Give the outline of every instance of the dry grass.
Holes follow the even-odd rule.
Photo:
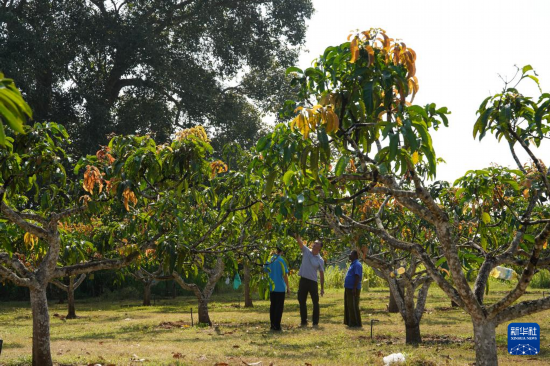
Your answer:
[[[197,307],[194,299],[182,297],[146,308],[137,306],[139,300],[110,303],[89,301],[76,303],[79,319],[66,321],[52,315],[66,313],[64,305],[51,304],[52,326],[52,352],[55,362],[64,365],[112,364],[121,365],[185,365],[198,364],[213,365],[217,363],[233,365],[262,361],[262,365],[353,365],[382,365],[382,357],[395,352],[405,352],[408,365],[465,365],[474,363],[471,321],[461,309],[451,308],[449,302],[438,288],[432,286],[428,302],[428,310],[420,327],[425,343],[416,348],[404,345],[404,325],[399,315],[385,312],[388,295],[387,289],[374,289],[362,294],[362,315],[365,326],[359,330],[347,329],[343,324],[343,290],[330,290],[321,301],[321,326],[316,329],[299,327],[298,303],[294,295],[286,301],[282,334],[269,332],[268,301],[256,301],[253,309],[236,308],[237,296],[215,295],[211,307],[211,318],[217,325],[213,328],[189,327],[190,318],[189,309]],[[0,338],[4,340],[4,349],[0,359],[0,365],[29,365],[31,349],[31,319],[28,303],[0,303]],[[522,364],[528,362],[532,365],[545,365],[550,363],[550,341],[546,335],[550,333],[550,310],[517,321],[538,322],[541,327],[541,354],[535,357],[509,356],[506,351],[506,324],[496,329],[500,363],[504,365]],[[489,301],[493,301],[506,289],[504,284],[492,283]],[[370,341],[370,319],[379,320],[374,329],[374,339]],[[542,290],[532,290],[525,298],[532,299],[540,297]]]

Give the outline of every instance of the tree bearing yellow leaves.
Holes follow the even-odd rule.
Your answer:
[[[210,141],[204,128],[204,127],[199,125],[191,128],[182,130],[177,132],[176,135],[175,140],[180,141],[194,137],[205,142],[209,142]]]
[[[101,193],[103,189],[103,180],[102,175],[97,167],[88,165],[87,164],[86,171],[84,174],[84,179],[83,186],[84,190],[90,193],[93,193],[94,187],[97,184],[99,188],[99,193]]]
[[[128,211],[129,211],[129,203],[132,203],[134,206],[137,202],[137,199],[133,191],[130,190],[130,188],[125,188],[125,190],[123,192],[123,197],[124,201],[123,201],[125,209]]]

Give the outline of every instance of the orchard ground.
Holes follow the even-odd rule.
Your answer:
[[[61,365],[168,365],[215,364],[242,365],[261,361],[263,365],[383,365],[382,357],[397,352],[406,353],[407,365],[471,365],[475,362],[470,318],[459,308],[451,308],[449,300],[434,284],[430,290],[426,312],[420,325],[424,343],[417,347],[405,346],[404,323],[399,314],[386,313],[389,293],[387,288],[373,288],[361,294],[362,329],[347,329],[343,324],[343,289],[330,289],[321,300],[321,319],[319,328],[300,328],[298,303],[295,292],[286,300],[282,334],[269,332],[269,301],[255,300],[253,308],[238,307],[239,294],[214,295],[210,308],[210,314],[215,327],[191,327],[189,308],[196,308],[195,297],[186,297],[157,301],[156,306],[141,307],[138,300],[114,302],[92,300],[77,302],[78,319],[65,321],[59,315],[66,315],[66,305],[50,303],[52,353],[55,363]],[[0,302],[0,339],[4,339],[4,348],[0,360],[0,365],[28,365],[31,360],[31,315],[28,302]],[[507,354],[507,323],[497,327],[497,342],[500,365],[528,364],[533,365],[550,365],[550,310],[516,320],[516,322],[537,322],[541,328],[541,353],[536,356],[512,356]],[[491,291],[486,302],[492,302],[513,285],[491,280]],[[523,300],[541,298],[543,290],[530,289]],[[370,319],[380,320],[374,327],[374,340],[370,338]],[[311,317],[311,302],[308,310]]]

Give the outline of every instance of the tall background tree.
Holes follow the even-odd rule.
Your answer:
[[[0,0],[0,63],[5,74],[16,79],[28,102],[33,108],[35,121],[54,121],[64,124],[76,143],[71,146],[80,153],[94,153],[100,144],[106,145],[108,134],[155,133],[157,141],[166,140],[178,127],[187,128],[200,123],[220,139],[220,144],[229,140],[248,146],[254,142],[261,127],[262,114],[274,111],[290,90],[285,84],[284,68],[295,62],[298,49],[304,41],[306,27],[304,22],[313,14],[311,0],[139,0],[135,1],[71,0],[50,1],[42,0]]]

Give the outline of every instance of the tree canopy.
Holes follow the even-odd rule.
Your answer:
[[[79,152],[92,153],[108,141],[107,134],[155,133],[158,141],[166,141],[176,128],[187,128],[200,124],[213,131],[223,141],[234,140],[249,146],[254,142],[261,124],[261,110],[254,105],[262,105],[264,111],[273,111],[273,104],[280,104],[281,98],[274,97],[279,89],[285,96],[284,69],[295,61],[298,48],[305,38],[305,21],[314,11],[310,0],[185,0],[179,1],[163,0],[113,1],[96,0],[62,1],[22,0],[1,0],[0,5],[0,64],[5,74],[16,79],[28,102],[33,108],[35,121],[55,121],[64,125],[77,143],[71,147]],[[254,87],[261,84],[271,86],[269,95]]]

